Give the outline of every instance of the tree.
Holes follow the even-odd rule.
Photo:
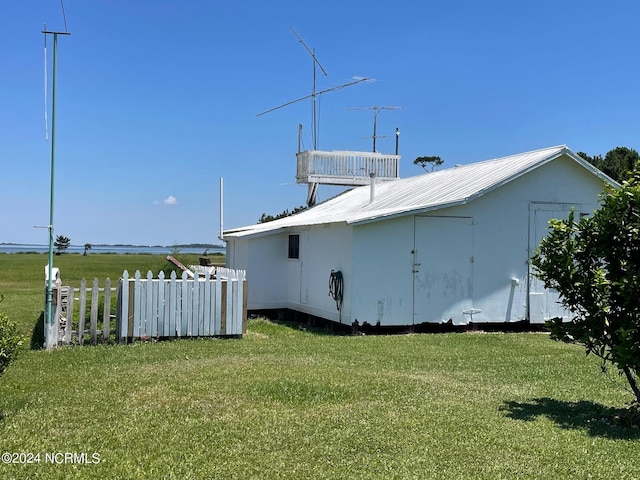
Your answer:
[[[634,170],[640,161],[640,155],[636,150],[625,147],[618,147],[606,153],[604,159],[600,154],[592,157],[583,152],[576,153],[619,183],[628,178],[630,172]]]
[[[439,156],[422,156],[416,158],[413,162],[414,165],[418,165],[422,167],[427,172],[427,165],[431,165],[430,171],[433,172],[435,168],[443,164],[444,163]]]
[[[532,260],[534,272],[544,283],[546,288],[554,288],[559,292],[562,305],[572,312],[572,321],[564,322],[559,317],[548,322],[552,339],[584,345],[588,354],[594,354],[602,360],[602,370],[606,371],[609,365],[615,366],[625,377],[635,397],[635,406],[640,407],[640,276],[640,170],[636,170],[618,189],[607,184],[601,198],[601,206],[591,217],[583,217],[576,221],[572,211],[567,220],[551,220],[549,234],[542,241]]]
[[[58,235],[55,240],[54,245],[56,247],[57,251],[57,255],[59,255],[70,246],[70,238],[67,237],[62,235]]]
[[[258,223],[264,223],[283,218],[296,214],[305,210],[307,207],[303,205],[295,208],[291,211],[286,208],[282,213],[274,215],[276,216],[270,215],[265,214],[267,213],[262,213],[261,217],[258,219]]]
[[[89,243],[86,243],[84,246],[84,250],[83,255],[85,256],[87,255],[87,251],[91,249],[92,247],[93,246]]]

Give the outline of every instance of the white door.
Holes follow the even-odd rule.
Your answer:
[[[436,323],[452,321],[454,325],[466,324],[473,320],[474,309],[472,304],[473,286],[473,226],[471,217],[438,217],[416,216],[414,234],[414,263],[413,267],[414,283],[414,324],[427,322]]]
[[[529,319],[532,324],[541,324],[552,318],[561,317],[565,320],[570,320],[570,314],[559,302],[559,293],[553,289],[545,289],[542,281],[534,276],[530,265],[529,272]],[[571,209],[574,208],[576,221],[580,218],[580,206],[576,205],[560,203],[531,203],[529,211],[529,248],[530,256],[533,255],[541,240],[548,235],[549,219],[567,219]]]

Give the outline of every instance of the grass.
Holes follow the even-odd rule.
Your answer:
[[[640,479],[640,430],[615,422],[631,395],[598,373],[598,364],[579,348],[553,342],[542,334],[460,334],[339,337],[295,326],[254,319],[242,340],[207,339],[61,349],[50,352],[25,350],[0,379],[0,452],[41,452],[41,464],[0,465],[0,478],[29,478],[324,479],[440,479],[561,478]],[[13,311],[27,332],[42,301],[42,266],[37,266],[37,284],[18,266],[36,264],[28,255],[0,255],[0,290],[8,297],[0,308]],[[110,256],[107,263],[89,267],[85,256],[58,261],[64,281],[66,274],[117,278],[118,269],[136,270],[138,261],[156,262],[155,258],[137,259],[132,256]],[[44,452],[99,453],[100,464],[44,464]]]

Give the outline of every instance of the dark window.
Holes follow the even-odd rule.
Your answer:
[[[299,234],[293,234],[289,235],[288,254],[288,258],[293,259],[299,259]]]

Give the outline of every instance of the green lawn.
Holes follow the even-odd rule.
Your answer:
[[[185,340],[112,346],[84,346],[47,352],[25,350],[0,379],[0,452],[40,453],[40,463],[0,465],[0,478],[25,478],[325,479],[475,479],[523,478],[540,479],[640,479],[640,430],[623,426],[613,418],[632,397],[623,388],[623,381],[599,375],[597,360],[585,356],[582,349],[550,341],[544,334],[461,334],[373,336],[336,336],[258,319],[250,322],[248,333],[242,340]],[[0,307],[28,333],[42,310],[45,255],[0,255],[0,290],[7,297]],[[56,258],[64,283],[73,284],[82,277],[118,278],[118,270],[163,267],[162,257],[142,256],[69,255]],[[65,452],[83,454],[96,464],[47,463],[46,452],[62,463]]]

